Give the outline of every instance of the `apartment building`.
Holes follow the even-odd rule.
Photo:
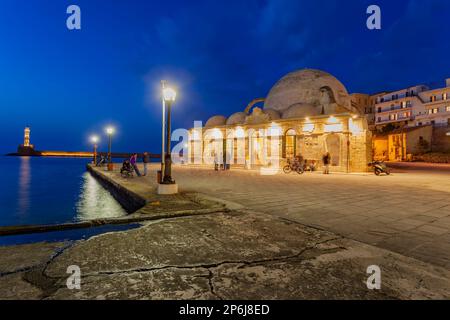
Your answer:
[[[375,125],[379,128],[389,124],[393,124],[397,127],[411,126],[414,119],[415,113],[423,109],[423,102],[420,94],[428,90],[428,87],[420,85],[377,96],[375,107]]]
[[[426,86],[420,85],[380,95],[377,95],[375,106],[375,124],[377,128],[381,128],[389,124],[393,124],[396,128],[430,125],[437,126],[450,125],[450,79],[446,79],[446,87],[432,90]]]
[[[393,92],[377,95],[375,106],[375,132],[373,138],[373,144],[374,158],[393,161],[400,161],[409,159],[415,154],[431,151],[450,152],[450,79],[447,79],[445,88],[431,89],[423,85],[416,86]],[[389,130],[382,130],[389,126]]]
[[[416,111],[414,115],[414,120],[412,124],[414,126],[430,125],[437,126],[446,126],[450,125],[450,79],[446,79],[446,87],[422,92],[420,96],[423,102],[421,106]]]

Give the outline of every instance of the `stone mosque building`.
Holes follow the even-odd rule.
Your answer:
[[[249,168],[270,166],[274,160],[279,160],[280,166],[299,154],[308,162],[314,162],[319,169],[322,165],[322,157],[328,151],[331,156],[331,170],[338,172],[358,172],[367,171],[367,165],[372,159],[371,135],[364,112],[352,100],[344,85],[331,74],[318,70],[305,69],[287,74],[273,86],[266,98],[256,99],[249,104],[245,110],[227,116],[223,115],[212,116],[203,127],[191,129],[189,139],[189,163],[202,164],[216,156],[218,142],[225,163],[230,164],[231,168],[238,166]],[[271,141],[277,141],[277,148],[268,148]],[[274,132],[278,139],[273,140]],[[278,131],[269,130],[277,127]],[[219,162],[222,163],[222,155]]]

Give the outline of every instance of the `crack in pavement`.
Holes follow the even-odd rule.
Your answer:
[[[45,262],[35,266],[25,271],[22,278],[24,281],[37,288],[42,292],[41,299],[44,299],[50,296],[55,292],[61,287],[58,283],[64,277],[60,277],[56,279],[52,279],[45,274],[45,272],[50,264],[58,257],[63,254],[66,250],[71,248],[76,245],[80,241],[74,241],[61,248],[58,248],[54,254]]]
[[[343,238],[341,236],[333,238],[318,242],[305,248],[301,250],[297,253],[292,255],[268,258],[256,260],[249,261],[241,260],[236,260],[222,261],[214,263],[206,264],[198,264],[182,266],[178,265],[167,265],[158,267],[146,268],[138,268],[125,270],[111,271],[102,271],[84,274],[83,277],[92,277],[104,275],[127,274],[149,272],[164,270],[169,269],[207,269],[216,268],[226,264],[234,264],[246,266],[258,264],[276,262],[289,260],[297,258],[304,254],[306,252],[317,248],[317,246],[333,241],[338,240]],[[336,247],[336,249],[345,249],[347,248],[341,247]],[[47,276],[47,277],[56,279],[61,277],[53,277]]]
[[[52,254],[47,261],[30,266],[22,268],[17,269],[12,271],[4,272],[0,272],[0,278],[6,276],[19,273],[33,271],[31,270],[46,266],[51,262],[57,257],[62,254],[65,250],[71,247],[76,243],[74,241],[73,243],[69,243],[69,244],[60,248],[55,249],[55,253]]]
[[[206,275],[198,275],[194,277],[202,277],[207,279],[207,281],[210,293],[220,300],[225,300],[216,291],[214,283],[215,274],[212,270],[224,265],[238,265],[237,269],[244,268],[242,267],[275,262],[280,262],[298,258],[307,252],[311,250],[317,249],[317,246],[333,241],[342,239],[342,237],[335,237],[318,242],[308,246],[297,253],[292,255],[247,261],[243,260],[229,261],[223,261],[215,263],[207,264],[190,265],[186,266],[168,265],[159,267],[147,268],[140,268],[116,271],[102,271],[93,273],[83,274],[82,278],[87,278],[99,276],[124,275],[138,273],[144,273],[172,269],[205,269],[209,273]],[[56,255],[51,261],[50,260],[42,271],[40,276],[45,278],[47,284],[43,283],[40,281],[30,281],[31,284],[41,289],[44,293],[42,299],[48,298],[60,289],[66,288],[61,284],[61,280],[65,279],[65,277],[52,277],[45,274],[45,271],[49,265],[56,257]],[[346,248],[339,246],[332,249],[341,249],[345,250]],[[324,250],[323,253],[328,253],[330,250]]]

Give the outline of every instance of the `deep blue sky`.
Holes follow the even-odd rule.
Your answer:
[[[159,151],[161,106],[158,94],[159,82],[164,77],[178,87],[178,99],[174,107],[174,127],[191,127],[194,120],[205,120],[213,114],[229,114],[242,110],[251,99],[265,96],[273,84],[287,72],[307,67],[322,69],[333,74],[344,83],[350,92],[373,92],[398,89],[412,84],[442,82],[450,75],[450,0],[397,0],[393,1],[337,0],[322,1],[314,0],[162,1],[126,0],[32,0],[28,1],[0,0],[0,153],[13,152],[22,139],[23,126],[32,125],[32,142],[40,149],[80,150],[89,148],[88,137],[90,133],[101,132],[106,124],[114,123],[118,130],[114,140],[114,149],[122,151]],[[382,31],[369,31],[366,27],[366,9],[369,4],[379,4],[382,9]],[[69,31],[66,27],[66,7],[71,4],[80,5],[82,12],[82,31]]]

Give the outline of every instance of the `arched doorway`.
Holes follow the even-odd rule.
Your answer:
[[[296,141],[297,140],[296,136],[296,132],[294,129],[290,129],[285,132],[285,134],[283,138],[283,158],[290,159],[296,156]]]
[[[259,130],[255,131],[252,132],[254,133],[251,133],[249,146],[250,148],[250,160],[252,165],[263,165],[265,160],[264,153],[264,140],[263,136]]]
[[[341,156],[341,140],[339,135],[332,133],[334,134],[329,134],[326,138],[326,151],[330,153],[331,157],[331,166],[340,166]]]

